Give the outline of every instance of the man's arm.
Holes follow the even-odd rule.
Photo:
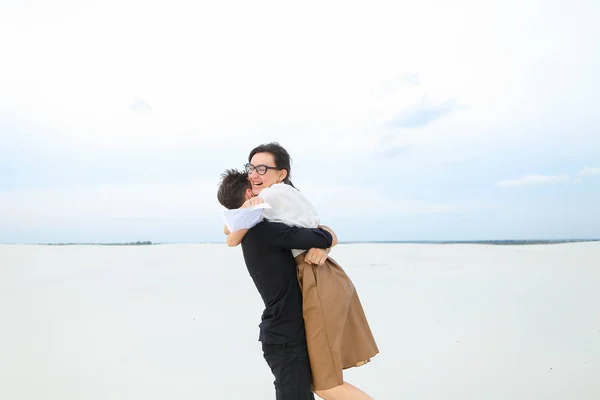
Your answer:
[[[326,249],[332,246],[333,238],[331,233],[325,229],[319,228],[305,228],[290,226],[280,223],[268,223],[271,224],[270,228],[275,230],[276,235],[275,244],[286,249],[294,249],[307,250],[311,248],[315,248]]]
[[[337,236],[334,231],[330,228],[326,226],[322,225],[319,225],[319,228],[321,228],[325,230],[331,234],[333,239],[332,241],[332,245],[329,247],[332,247],[338,244],[338,240]]]
[[[319,227],[327,231],[332,235],[333,239],[331,247],[326,249],[316,248],[312,248],[308,250],[305,254],[305,261],[310,265],[323,265],[327,259],[332,247],[336,245],[338,242],[337,236],[333,230],[326,226],[319,225]]]

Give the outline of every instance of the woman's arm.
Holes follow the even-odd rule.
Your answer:
[[[295,226],[307,228],[322,228],[332,236],[333,241],[331,246],[334,246],[339,242],[333,230],[325,226],[319,225],[319,218],[318,213],[314,207],[304,195],[296,189],[286,184],[277,184],[261,191],[261,195],[272,208],[264,211],[266,218],[272,221],[281,222],[289,226]],[[320,265],[324,263],[328,256],[330,249],[318,248],[311,248],[306,252],[305,259],[309,264],[316,264]]]
[[[258,204],[264,203],[265,202],[262,198],[258,197],[254,197],[250,199],[249,199],[244,202],[240,208],[248,208],[253,207]],[[226,236],[233,232],[231,232],[228,227],[227,229],[227,225],[226,223],[223,227],[223,232]],[[239,237],[239,241],[236,243],[231,246],[236,246],[241,243],[242,240],[248,231],[246,228],[246,232],[240,236]],[[227,238],[227,244],[229,244],[229,238]],[[233,244],[233,240],[232,238],[232,242]]]
[[[234,232],[229,233],[226,241],[228,246],[230,247],[234,247],[240,244],[245,235],[248,231],[248,229],[241,229]]]

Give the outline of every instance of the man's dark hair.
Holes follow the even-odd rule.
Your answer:
[[[248,159],[250,163],[253,156],[258,153],[268,153],[272,154],[275,163],[275,167],[279,169],[285,169],[287,173],[286,177],[283,182],[293,187],[294,187],[291,180],[291,158],[289,154],[286,149],[276,142],[270,142],[272,143],[262,144],[254,148],[250,153]]]
[[[217,196],[219,202],[228,209],[235,209],[241,207],[246,200],[245,195],[247,189],[251,188],[247,173],[233,169],[229,169],[221,174],[221,181],[219,185]]]

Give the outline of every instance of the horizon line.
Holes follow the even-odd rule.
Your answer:
[[[511,244],[552,244],[582,242],[593,242],[600,241],[600,238],[568,238],[566,239],[488,239],[466,240],[357,240],[339,241],[338,244],[392,244],[396,243],[401,244],[403,243],[408,244],[498,244],[502,243]],[[138,245],[156,245],[179,244],[225,244],[225,241],[199,241],[187,242],[183,241],[179,242],[155,242],[145,241],[113,242],[1,242],[0,245],[129,245],[133,246]]]

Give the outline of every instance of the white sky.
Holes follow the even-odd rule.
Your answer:
[[[599,167],[590,159],[591,149],[600,149],[597,137],[600,80],[596,77],[600,64],[598,15],[600,6],[592,1],[493,1],[372,1],[366,2],[186,1],[148,2],[124,1],[0,1],[0,120],[26,128],[27,135],[6,129],[0,132],[1,148],[9,152],[19,149],[35,153],[68,151],[83,154],[123,149],[133,151],[196,149],[226,152],[221,169],[240,165],[251,147],[274,139],[287,146],[296,162],[308,156],[333,158],[332,166],[389,157],[397,161],[389,167],[424,175],[432,164],[457,163],[486,154],[493,159],[514,151],[534,153],[571,146],[581,152],[579,165],[546,166],[540,170],[505,171],[505,177],[491,174],[489,185],[507,189],[529,179],[544,183],[564,180],[561,176]],[[99,190],[118,204],[106,209],[106,215],[172,215],[174,208],[193,216],[199,213],[194,195],[213,192],[215,176],[198,173],[195,187],[188,182],[165,191],[165,182],[156,182],[140,190],[138,182],[101,186],[83,183],[67,188],[24,187],[0,193],[6,219],[18,225],[17,215],[32,218],[23,201],[50,219],[60,214],[60,203],[69,215],[105,215],[95,193]],[[309,187],[325,187],[341,196],[369,196],[383,214],[402,209],[412,212],[433,212],[490,207],[490,201],[456,204],[449,192],[435,201],[394,194],[363,181],[333,187],[314,175],[317,170],[297,162],[293,168]],[[316,199],[326,215],[341,210],[334,203]],[[169,199],[173,190],[190,199],[184,208]],[[129,106],[136,97],[147,103],[151,110],[132,111]],[[136,205],[141,198],[153,198],[154,202],[140,210]],[[202,204],[208,209],[214,205],[214,197],[203,197]],[[73,197],[86,199],[84,203],[72,203]]]

